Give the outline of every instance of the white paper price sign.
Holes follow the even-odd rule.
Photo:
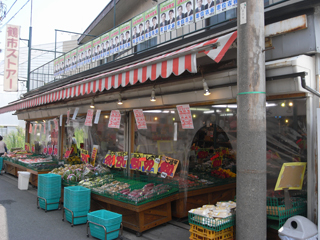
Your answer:
[[[143,110],[141,109],[135,109],[133,110],[136,122],[137,128],[140,129],[147,129],[147,127],[145,119],[143,112]]]
[[[161,178],[166,178],[167,177],[167,173],[166,172],[162,172],[161,174]]]
[[[115,128],[119,129],[120,128],[121,116],[120,111],[118,110],[112,110],[111,112],[110,119],[108,124],[108,128]]]
[[[194,129],[193,121],[192,118],[189,104],[185,104],[187,105],[177,105],[177,108],[181,122],[183,130],[184,129]]]
[[[128,155],[127,155],[125,156],[124,157],[124,161],[128,161]]]
[[[155,162],[159,164],[160,162],[160,158],[155,158]]]

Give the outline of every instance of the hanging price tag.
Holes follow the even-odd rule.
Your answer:
[[[141,166],[142,162],[138,160],[142,157],[143,157],[143,154],[136,153],[132,153],[131,155],[130,168],[132,170],[141,170]]]
[[[155,158],[155,161],[158,165],[160,162],[160,158]]]
[[[158,172],[163,173],[163,172],[168,174],[166,175],[172,178],[174,175],[179,163],[179,160],[164,156],[163,156],[160,163],[160,168],[159,166]]]
[[[115,158],[114,160],[115,153],[110,151],[106,154],[104,161],[102,162],[107,166],[111,168],[114,164],[115,162]]]
[[[161,174],[161,178],[166,178],[167,177],[167,173],[166,172],[162,172]]]

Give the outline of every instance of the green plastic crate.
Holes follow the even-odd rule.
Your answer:
[[[0,175],[2,170],[3,164],[3,160],[4,160],[1,156],[0,159]]]
[[[59,198],[47,199],[46,198],[47,204],[47,209],[48,211],[53,210],[57,210],[59,207],[60,196]],[[45,200],[40,198],[39,199],[39,204],[40,208],[44,209],[45,211]],[[55,204],[50,204],[53,203]]]
[[[188,218],[189,224],[193,224],[213,231],[220,231],[226,229],[235,225],[235,215],[232,215],[226,218],[221,219],[217,219],[206,217],[192,213],[189,212],[188,214]]]
[[[90,210],[85,210],[87,211],[75,211],[73,212],[74,216],[73,223],[74,225],[85,224],[87,221],[87,215],[89,211]],[[72,213],[66,209],[65,208],[65,212],[66,220],[71,223],[72,223]],[[81,217],[81,216],[85,216],[86,217]]]

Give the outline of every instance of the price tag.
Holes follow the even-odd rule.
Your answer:
[[[166,172],[162,172],[161,174],[161,178],[166,178],[167,177],[167,173]]]
[[[46,147],[44,147],[43,152],[44,154],[48,154],[47,153],[48,148]]]
[[[155,161],[158,165],[160,162],[160,158],[155,158]]]
[[[59,165],[63,165],[65,163],[63,161],[59,161]]]
[[[160,168],[159,166],[158,172],[162,173],[166,173],[168,177],[173,177],[178,166],[179,162],[179,160],[164,156],[163,156],[160,163]]]
[[[124,161],[128,161],[128,155],[127,155],[125,156],[124,157]]]

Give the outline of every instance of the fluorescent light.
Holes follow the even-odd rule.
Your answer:
[[[163,113],[169,113],[171,111],[165,110],[163,111],[161,112]]]
[[[209,111],[212,109],[208,108],[190,108],[190,110],[195,111]]]
[[[278,105],[275,103],[268,103],[267,101],[266,106],[267,107],[273,107]]]
[[[209,111],[205,111],[202,113],[207,114],[214,113],[215,111],[216,110],[211,110]]]
[[[175,111],[171,111],[172,114],[175,114]]]
[[[160,113],[163,111],[159,110],[147,110],[142,112],[151,113]]]

